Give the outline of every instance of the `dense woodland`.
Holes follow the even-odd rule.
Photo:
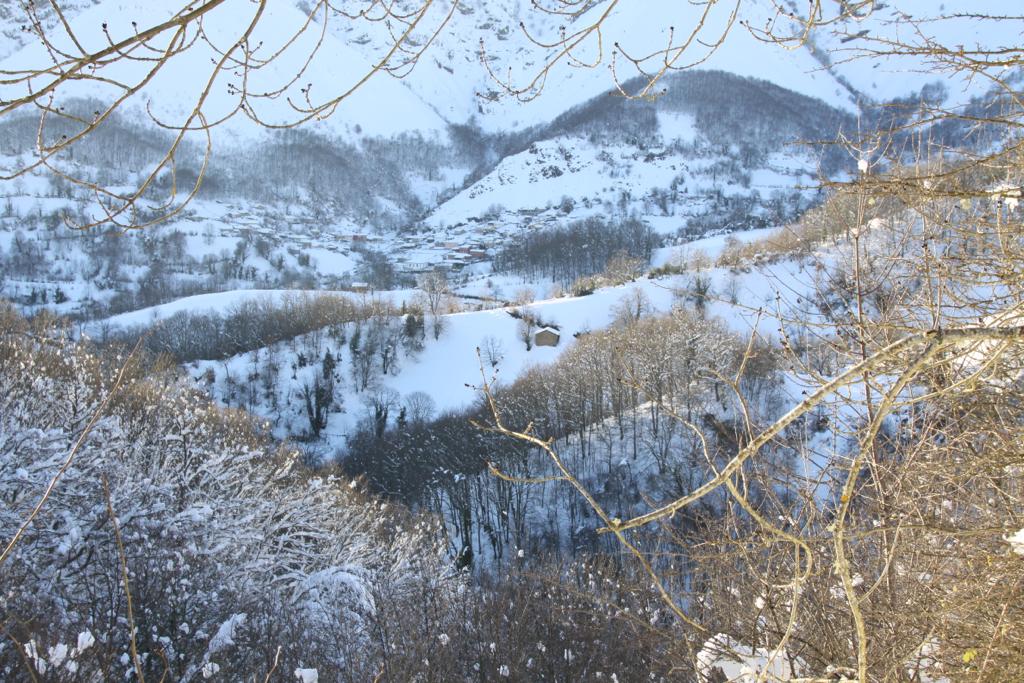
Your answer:
[[[514,273],[530,280],[548,279],[568,287],[576,281],[605,271],[614,257],[630,257],[642,264],[649,263],[653,249],[659,244],[659,238],[646,224],[635,218],[609,222],[596,217],[569,223],[563,227],[529,234],[519,242],[508,246],[495,256],[493,268],[498,272]]]
[[[531,425],[537,436],[555,440],[566,463],[618,517],[625,518],[644,508],[643,498],[672,498],[687,494],[709,478],[709,465],[700,454],[698,442],[679,420],[697,421],[714,432],[713,451],[725,455],[740,437],[735,400],[723,382],[706,373],[706,368],[735,369],[743,354],[743,343],[718,323],[705,320],[687,305],[666,316],[650,317],[642,301],[624,302],[619,323],[612,328],[584,336],[552,366],[532,371],[494,390],[501,417],[508,425]],[[384,431],[369,429],[355,436],[344,464],[348,473],[365,476],[373,489],[445,518],[452,552],[468,564],[474,556],[483,568],[515,561],[519,548],[531,555],[575,560],[616,550],[613,538],[599,539],[593,532],[592,510],[582,501],[572,499],[565,484],[555,481],[527,488],[494,476],[494,469],[512,476],[539,477],[557,475],[546,455],[485,428],[495,419],[486,406],[464,414],[446,415],[430,422],[414,416]],[[777,368],[769,350],[763,348],[743,381],[743,399],[769,419],[779,408]],[[720,501],[694,514],[715,516]],[[790,451],[780,445],[781,459]]]

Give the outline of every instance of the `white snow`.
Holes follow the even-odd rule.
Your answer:
[[[714,669],[720,669],[730,683],[762,683],[766,681],[787,681],[795,675],[789,664],[790,658],[785,652],[775,651],[745,645],[724,634],[717,634],[706,641],[697,655],[697,672],[702,682],[717,680]]]
[[[1024,556],[1024,528],[1023,528],[1005,539],[1009,543],[1012,551],[1017,554]]]
[[[448,118],[464,121],[471,113],[485,130],[509,130],[548,121],[568,108],[613,89],[615,83],[610,70],[612,45],[619,42],[622,52],[639,56],[668,43],[670,27],[676,27],[674,41],[677,45],[687,39],[686,27],[696,26],[705,5],[664,0],[650,0],[639,3],[619,3],[605,21],[600,35],[604,51],[599,53],[598,34],[593,34],[574,53],[575,60],[562,60],[544,76],[544,91],[537,98],[501,96],[502,88],[478,67],[480,42],[493,72],[503,79],[511,76],[514,87],[527,87],[550,55],[536,46],[518,26],[522,19],[529,34],[538,40],[557,40],[561,24],[571,31],[580,30],[607,11],[606,3],[597,3],[578,17],[552,16],[536,11],[529,0],[498,0],[457,13],[447,31],[451,39],[408,78],[408,86],[428,101],[436,102]],[[715,43],[727,25],[732,5],[713,6],[698,37],[675,65],[682,67],[700,62],[700,68],[715,69],[767,80],[852,109],[844,87],[805,49],[787,51],[757,39],[737,23],[722,47],[714,51],[705,46]],[[743,3],[739,18],[760,27],[771,14],[769,3]],[[616,76],[624,81],[638,74],[619,58],[616,63]],[[596,68],[579,68],[580,63],[599,59],[603,62]],[[657,59],[646,67],[657,70]]]
[[[249,41],[253,67],[245,73],[250,96],[244,103],[237,94],[241,73],[229,68],[217,74],[203,107],[206,120],[211,123],[232,117],[216,127],[215,136],[222,143],[226,136],[239,142],[265,134],[253,119],[275,125],[289,124],[309,117],[299,109],[308,107],[305,93],[314,107],[344,93],[374,68],[358,51],[329,34],[323,37],[316,23],[302,30],[307,15],[285,2],[268,3]],[[173,127],[185,124],[213,71],[211,61],[239,40],[259,7],[247,0],[230,0],[204,15],[202,27],[209,44],[200,39],[191,48],[172,57],[126,105],[140,121],[148,118],[147,107],[159,121]],[[312,127],[326,133],[350,138],[360,135],[392,135],[412,129],[442,133],[446,122],[397,80],[383,73],[376,73],[367,84],[342,102],[335,116],[309,122]],[[180,12],[182,3],[176,0],[113,0],[89,9],[73,18],[76,36],[87,52],[97,51],[134,34],[136,27],[154,25]],[[57,105],[75,98],[113,99],[121,90],[96,80],[70,80],[58,86]],[[50,55],[39,43],[32,43],[0,62],[0,70],[17,71],[50,67]],[[95,76],[132,83],[142,82],[152,64],[121,60],[88,72]],[[75,55],[76,47],[64,31],[53,31],[51,37],[56,48]],[[147,42],[149,49],[166,49],[174,31],[169,30]],[[25,86],[2,85],[0,98],[7,100],[26,94]],[[49,79],[40,76],[30,83],[35,90],[45,86]],[[277,53],[277,57],[263,66],[256,62]],[[193,26],[185,40],[192,40],[197,32]]]
[[[656,267],[679,262],[685,262],[686,258],[698,253],[704,253],[712,261],[718,257],[729,243],[734,240],[740,243],[746,243],[756,241],[772,234],[777,229],[773,228],[761,228],[711,236],[698,239],[679,245],[657,249],[652,256],[652,266]]]
[[[86,630],[78,634],[76,648],[79,653],[83,652],[91,647],[95,644],[95,639],[91,631]]]
[[[113,316],[102,322],[113,327],[128,328],[143,325],[148,325],[181,312],[187,312],[192,314],[205,313],[222,313],[234,306],[248,301],[279,297],[292,290],[270,290],[246,289],[204,294],[181,298],[165,304],[144,308]]]
[[[238,613],[233,615],[220,625],[216,634],[210,640],[207,651],[208,655],[218,652],[234,645],[235,630],[240,627],[245,623],[247,616],[245,613]]]
[[[961,46],[968,51],[980,46],[1019,46],[1022,27],[1020,19],[1006,18],[986,21],[975,17],[987,14],[1002,17],[1008,14],[1006,0],[944,0],[940,3],[930,0],[901,0],[889,3],[875,3],[871,15],[862,19],[849,19],[829,28],[816,31],[813,38],[821,49],[829,52],[832,70],[868,96],[879,101],[902,97],[929,83],[941,82],[947,85],[949,105],[955,106],[991,87],[991,81],[970,71],[951,76],[948,69],[936,69],[939,63],[926,49],[913,50],[927,47],[926,37],[952,50]],[[905,43],[911,50],[892,50],[890,41]],[[856,58],[861,50],[875,51],[867,58]],[[911,52],[915,54],[886,54],[891,52]],[[940,14],[949,18],[939,21]]]
[[[64,662],[69,652],[68,647],[63,643],[59,643],[47,649],[51,666],[58,667]]]

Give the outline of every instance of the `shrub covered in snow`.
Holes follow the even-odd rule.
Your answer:
[[[432,525],[401,515],[332,476],[312,476],[299,465],[296,454],[271,444],[247,415],[215,408],[168,372],[144,378],[137,359],[97,355],[46,322],[29,325],[5,308],[0,309],[0,508],[0,537],[5,545],[23,530],[0,566],[0,609],[8,636],[0,647],[0,678],[42,674],[98,680],[120,677],[138,670],[157,679],[165,673],[175,681],[218,675],[223,681],[267,674],[279,648],[278,671],[318,668],[322,675],[345,668],[357,671],[375,656],[370,637],[379,601],[399,602],[430,584],[443,593],[441,554],[431,543]],[[27,524],[40,500],[39,514]]]

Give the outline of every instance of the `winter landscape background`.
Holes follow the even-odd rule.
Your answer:
[[[0,6],[0,559],[0,677],[12,680],[833,680],[1013,680],[1023,672],[1021,440],[1021,78],[1024,20],[1002,2],[834,2],[812,11],[789,2],[404,2],[36,0]],[[659,69],[686,42],[681,60]]]

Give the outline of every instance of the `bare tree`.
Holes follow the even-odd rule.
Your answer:
[[[713,0],[681,7],[677,16],[655,18],[665,33],[664,40],[656,44],[625,45],[610,27],[614,14],[628,3],[616,0],[603,3],[572,0],[541,0],[532,4],[534,11],[558,17],[560,22],[551,34],[537,34],[523,21],[518,25],[525,38],[544,54],[537,62],[532,62],[515,78],[511,69],[505,74],[494,71],[485,39],[480,39],[480,58],[492,80],[502,92],[524,102],[540,97],[552,72],[564,64],[579,68],[608,67],[617,93],[628,98],[656,97],[659,93],[656,87],[663,77],[673,72],[701,66],[722,46],[732,31],[748,30],[756,39],[791,49],[809,42],[815,31],[839,25],[846,19],[859,20],[871,15],[879,4],[874,0],[813,0],[804,7],[796,8],[782,0],[768,0],[768,22],[746,22],[744,4],[738,0]]]
[[[763,422],[751,408],[742,388],[760,342],[755,333],[737,369],[708,368],[735,397],[736,428],[682,414],[668,401],[661,407],[693,435],[709,468],[692,491],[650,504],[648,511],[621,519],[538,429],[510,427],[486,380],[483,387],[494,418],[491,428],[534,447],[550,459],[557,479],[574,488],[603,525],[599,532],[615,538],[648,576],[692,644],[691,666],[710,681],[714,663],[731,659],[753,666],[762,678],[913,680],[950,675],[982,680],[1014,679],[1024,675],[1024,630],[1009,625],[1024,588],[1011,534],[1024,526],[1021,466],[1012,444],[1024,439],[1024,411],[1018,398],[1024,371],[1024,279],[1020,271],[1024,166],[1018,133],[1024,114],[1014,72],[1024,66],[1024,49],[1018,45],[945,44],[935,28],[954,21],[1023,22],[1024,16],[987,13],[948,13],[917,20],[896,9],[890,21],[905,28],[896,39],[867,32],[835,59],[914,58],[928,67],[993,86],[987,95],[968,106],[946,109],[927,101],[882,131],[861,131],[842,140],[859,170],[854,178],[833,182],[827,205],[790,229],[806,245],[809,270],[817,274],[813,313],[801,293],[780,295],[770,316],[802,394],[789,410]],[[625,96],[646,96],[668,70],[681,66],[687,49],[714,50],[727,38],[702,38],[703,22],[640,58],[615,49],[612,70]],[[555,46],[539,77],[523,86],[501,80],[508,92],[525,99],[538,95],[547,73],[560,59],[593,66],[582,50],[606,38],[601,30],[616,1],[573,14],[566,2],[547,7],[565,13],[567,28],[547,44]],[[788,45],[810,41],[816,31],[834,23],[842,39],[850,37],[840,19],[866,19],[877,3],[813,3],[804,19],[779,5],[778,21],[763,27],[744,26],[762,40]],[[803,474],[778,467],[769,455],[783,444],[805,462]],[[682,519],[711,508],[721,513],[705,530],[689,531]],[[663,562],[666,543],[695,565],[683,575]],[[625,93],[619,66],[630,63],[643,78],[638,88]],[[813,250],[828,245],[832,264],[814,259]],[[646,386],[638,372],[624,379],[639,392]],[[711,1],[701,6],[705,17],[726,5]],[[726,31],[732,29],[739,3],[730,3]],[[676,539],[648,544],[650,533]],[[710,279],[693,288],[709,296]],[[538,479],[496,474],[525,484]],[[713,447],[733,441],[724,455]]]
[[[432,397],[424,392],[420,391],[416,391],[409,394],[405,397],[403,402],[408,414],[409,422],[414,425],[426,423],[432,418],[436,410],[436,403]]]
[[[651,312],[651,303],[644,290],[638,287],[633,287],[625,294],[620,299],[615,306],[613,318],[619,324],[624,325],[638,321],[645,315]]]
[[[451,291],[446,273],[440,270],[434,270],[418,278],[418,284],[423,302],[423,308],[429,313],[431,321],[431,329],[435,340],[439,338],[444,326],[444,315],[450,311],[453,301],[453,295]]]
[[[374,435],[378,438],[382,437],[386,429],[390,411],[399,405],[400,397],[397,391],[389,387],[380,386],[371,391],[364,400],[368,412],[372,421]]]
[[[0,117],[28,112],[39,117],[32,161],[4,169],[2,178],[16,178],[41,168],[94,194],[101,213],[78,227],[108,224],[126,228],[144,227],[177,214],[196,194],[208,163],[216,129],[232,118],[243,117],[269,128],[285,128],[331,116],[349,96],[377,75],[401,77],[409,73],[459,5],[422,0],[398,7],[397,3],[367,0],[352,7],[324,0],[306,3],[306,16],[292,26],[282,25],[269,0],[250,3],[231,0],[208,0],[197,3],[185,3],[168,18],[115,17],[101,23],[102,39],[91,36],[97,27],[82,27],[69,20],[58,3],[22,3],[25,29],[40,47],[38,63],[0,71]],[[166,151],[149,166],[134,190],[112,189],[84,175],[71,163],[74,148],[126,106],[144,107],[157,126],[171,132]],[[384,25],[392,41],[364,73],[336,83],[315,81],[309,75],[332,25],[341,22],[356,29]],[[172,66],[186,62],[205,66],[190,75],[199,84],[189,101],[179,102],[185,115],[172,119],[139,102]],[[205,150],[196,178],[179,178],[178,156],[192,137],[199,137]],[[82,110],[72,100],[85,84],[99,99],[92,109]],[[266,114],[268,103],[287,102],[288,115],[283,118]],[[276,63],[299,64],[295,71],[274,74]],[[169,177],[169,189],[163,199],[156,198],[157,186]],[[231,105],[219,106],[225,87]]]
[[[301,393],[304,404],[312,438],[317,439],[322,431],[327,426],[328,412],[334,399],[334,384],[331,378],[324,379],[318,374],[314,374],[311,381],[307,380],[302,384]]]
[[[481,342],[480,350],[484,360],[491,366],[492,370],[496,368],[504,357],[504,351],[502,341],[492,335],[487,335]]]

